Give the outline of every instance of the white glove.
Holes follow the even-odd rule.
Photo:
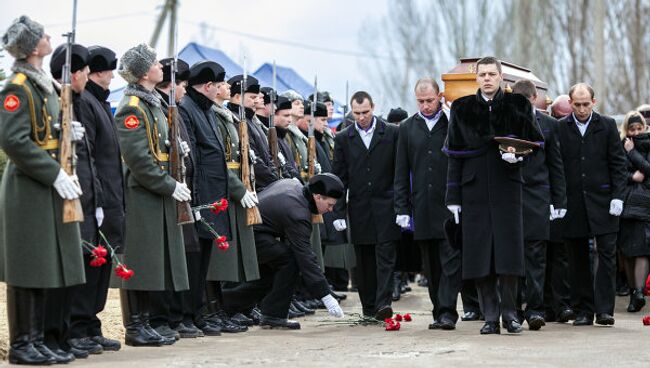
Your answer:
[[[187,186],[187,184],[185,183],[176,182],[176,186],[172,196],[174,199],[180,202],[185,202],[190,200],[191,198],[191,192]]]
[[[81,141],[83,138],[85,134],[85,129],[82,124],[81,122],[75,121],[71,121],[71,126],[72,140],[76,142]]]
[[[100,227],[101,227],[104,219],[104,212],[102,207],[97,207],[95,211],[95,217],[97,222],[97,226]]]
[[[179,144],[180,149],[179,150],[182,157],[184,158],[188,156],[190,152],[190,148],[187,142],[185,141],[180,141],[180,146]]]
[[[557,219],[561,219],[564,218],[567,212],[567,209],[556,209],[556,217]]]
[[[315,174],[320,174],[322,171],[321,165],[317,162],[316,161],[315,159],[314,162],[315,160],[314,164],[314,168]]]
[[[334,220],[333,223],[334,228],[338,231],[342,231],[347,229],[346,220],[344,219],[336,219],[338,220]]]
[[[257,158],[253,149],[249,149],[249,158],[252,163],[256,163],[257,162]]]
[[[549,219],[552,221],[556,219],[557,214],[556,210],[555,210],[553,205],[551,204],[549,207],[550,212]]]
[[[460,223],[460,219],[461,207],[460,205],[448,205],[447,207],[449,211],[453,213],[455,223],[458,224]]]
[[[618,199],[612,199],[610,203],[609,215],[610,214],[614,216],[620,216],[622,212],[623,208],[623,201]]]
[[[277,154],[280,165],[284,166],[286,164],[286,160],[284,156],[281,152],[278,152]]]
[[[329,294],[327,295],[321,299],[327,309],[329,314],[334,317],[340,318],[344,318],[344,313],[336,299]]]
[[[408,215],[397,215],[396,218],[395,223],[402,228],[408,228],[410,223],[410,216]]]
[[[64,199],[72,200],[79,198],[82,193],[81,189],[75,181],[75,177],[69,175],[61,168],[53,184],[54,187],[60,196]]]
[[[514,153],[508,152],[506,153],[502,153],[501,156],[502,160],[512,164],[522,161],[524,159],[521,157],[517,157]]]
[[[201,213],[200,215],[200,211],[195,211],[194,214],[195,221],[200,221],[202,218]]]
[[[254,192],[249,191],[247,190],[245,194],[240,201],[241,205],[245,208],[251,208],[255,207],[258,202],[258,200]]]

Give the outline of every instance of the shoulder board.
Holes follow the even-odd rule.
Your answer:
[[[14,84],[19,85],[23,85],[25,82],[27,78],[25,74],[21,73],[17,73],[14,78],[13,78],[11,83]]]
[[[129,106],[138,106],[139,104],[140,99],[136,96],[131,96],[129,100]]]

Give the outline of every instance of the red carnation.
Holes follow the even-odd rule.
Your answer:
[[[108,255],[108,251],[107,250],[104,246],[100,245],[98,245],[91,252],[94,257],[100,258],[105,257]]]
[[[215,214],[217,214],[221,212],[226,210],[228,207],[228,203],[227,199],[223,198],[221,200],[214,202],[210,205],[210,211]]]
[[[394,320],[399,322],[403,320],[403,318],[401,314],[396,314],[394,318]]]
[[[99,267],[107,263],[107,260],[103,257],[94,256],[92,260],[88,264],[92,267]]]
[[[642,320],[644,325],[650,325],[650,316],[644,316]]]
[[[409,322],[413,321],[412,320],[412,318],[410,314],[408,313],[403,315],[404,321]]]
[[[383,320],[385,321],[384,322],[387,324],[393,324],[396,322],[391,318],[387,318]]]
[[[115,268],[115,272],[117,276],[124,280],[128,280],[129,279],[134,275],[134,271],[129,269],[127,269],[126,265],[122,264],[120,264]]]
[[[385,329],[387,331],[397,331],[400,329],[401,325],[399,322],[395,322],[391,324],[388,324]]]
[[[229,243],[226,241],[219,243],[217,246],[220,250],[225,251],[228,249],[229,249]]]

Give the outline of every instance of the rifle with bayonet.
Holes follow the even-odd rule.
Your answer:
[[[276,95],[276,68],[275,61],[273,61],[272,86],[270,93],[271,109],[269,117],[269,128],[267,133],[271,156],[276,169],[278,177],[282,178],[281,164],[278,157],[279,146],[278,145],[278,137],[276,128],[274,124],[275,107]]]
[[[177,53],[177,27],[174,31],[174,43],[173,50],[174,53],[171,65],[171,90],[169,94],[168,109],[168,121],[170,132],[170,140],[171,144],[170,151],[170,162],[172,177],[177,181],[184,184],[186,180],[186,169],[184,157],[188,152],[182,152],[180,128],[178,117],[178,108],[176,102],[176,79],[178,54]],[[194,222],[191,206],[189,201],[180,202],[176,201],[177,224],[182,225]]]
[[[314,86],[314,91],[310,111],[310,120],[308,128],[308,179],[311,179],[315,174],[315,165],[317,160],[316,149],[316,142],[314,133],[315,117],[315,112],[317,105],[317,77],[315,77]],[[323,223],[323,218],[321,214],[312,214],[312,223],[316,223],[318,224]]]
[[[254,172],[249,160],[249,150],[250,148],[247,122],[245,113],[244,100],[245,100],[244,96],[247,85],[247,78],[246,63],[244,58],[244,66],[243,79],[241,82],[240,94],[239,117],[240,160],[241,162],[241,179],[247,191],[255,192],[254,185]],[[246,209],[246,222],[248,226],[262,223],[261,215],[256,205],[254,207]]]
[[[72,100],[71,71],[71,58],[72,46],[75,40],[76,28],[77,0],[73,0],[73,9],[72,28],[71,32],[62,35],[67,38],[66,59],[62,72],[61,99],[61,121],[59,161],[64,171],[74,179],[77,186],[80,186],[76,176],[76,163],[75,144],[72,138],[73,105]],[[84,217],[80,199],[79,198],[71,200],[64,198],[63,207],[63,223],[80,222],[84,221]]]

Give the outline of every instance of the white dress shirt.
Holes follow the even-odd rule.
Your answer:
[[[584,136],[592,118],[593,114],[593,112],[592,112],[589,117],[584,123],[579,121],[577,117],[576,117],[574,113],[572,113],[573,118],[576,123],[576,125],[580,132],[582,136]]]
[[[366,148],[369,148],[373,135],[376,125],[376,117],[373,117],[373,119],[370,127],[364,130],[365,129],[360,128],[359,124],[355,122],[355,127],[359,134]]]
[[[429,131],[431,131],[439,120],[441,116],[442,110],[441,108],[433,117],[429,118],[425,116],[420,112],[418,112],[419,116],[424,120]]]

